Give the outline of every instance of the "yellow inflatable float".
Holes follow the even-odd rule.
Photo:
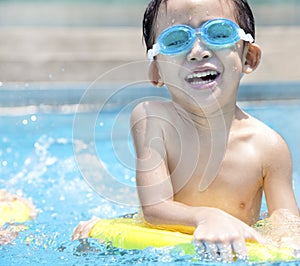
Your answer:
[[[119,248],[131,250],[134,249],[142,250],[148,247],[158,247],[156,248],[171,246],[179,248],[187,255],[195,255],[196,253],[195,247],[192,242],[193,238],[192,234],[188,234],[175,231],[162,230],[148,227],[144,224],[136,219],[132,218],[117,218],[113,219],[101,219],[93,226],[89,234],[90,237],[109,243],[113,246]],[[277,248],[273,246],[268,246],[249,242],[247,245],[249,256],[249,260],[254,262],[271,261],[287,261],[294,260],[293,250],[286,248]]]
[[[28,201],[22,198],[12,194],[4,190],[0,190],[0,244],[6,244],[10,242],[16,238],[19,232],[27,229],[28,228],[21,224],[32,219],[36,216],[36,211],[32,204]]]
[[[4,225],[6,223],[22,223],[30,220],[36,216],[33,206],[26,200],[9,193],[3,190],[0,190],[0,227]]]

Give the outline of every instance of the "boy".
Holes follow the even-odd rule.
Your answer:
[[[264,242],[260,234],[250,227],[259,219],[262,195],[265,191],[269,214],[273,215],[285,208],[293,217],[300,218],[292,187],[292,171],[290,154],[287,145],[279,135],[265,125],[241,110],[236,104],[237,92],[242,75],[251,73],[258,66],[261,55],[260,47],[253,43],[254,33],[254,19],[250,8],[246,0],[152,0],[144,15],[144,36],[150,61],[149,76],[153,84],[159,87],[165,84],[171,95],[173,101],[167,102],[150,101],[139,104],[132,112],[131,125],[136,154],[136,176],[138,193],[145,221],[152,226],[168,229],[181,225],[195,227],[194,239],[211,252],[226,253],[234,251],[238,255],[246,257],[247,253],[245,240]],[[78,228],[75,232],[78,238],[82,229]],[[94,222],[82,226],[91,227]]]

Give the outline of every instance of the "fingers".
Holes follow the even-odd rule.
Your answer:
[[[210,259],[214,260],[218,260],[218,259],[220,256],[219,249],[217,245],[217,244],[207,242],[203,242],[203,244],[205,248],[206,253],[210,256]]]
[[[199,255],[204,259],[221,262],[225,263],[229,263],[238,260],[247,260],[248,258],[248,254],[247,249],[245,243],[241,242],[235,242],[231,244],[221,243],[212,243],[205,241],[201,241],[203,242],[195,242],[196,251],[198,255]]]
[[[87,221],[83,221],[78,224],[78,225],[75,229],[72,235],[72,241],[80,239],[88,238],[91,230],[95,224],[96,224],[99,219],[100,218],[93,217],[91,220]]]
[[[219,243],[214,244],[210,243],[211,244],[206,244],[206,249],[210,255],[211,257],[211,259],[225,263],[228,262],[232,262],[234,258],[234,256],[232,246],[231,244]]]
[[[80,222],[76,228],[74,230],[72,236],[72,241],[74,241],[82,238],[82,234],[83,222]]]
[[[235,256],[233,248],[233,246],[229,244],[218,244],[218,249],[220,256],[222,262],[232,262],[234,260]]]
[[[200,237],[197,230],[195,231],[197,235],[195,235],[194,239],[197,244],[197,253],[204,255],[207,259],[220,261],[223,262],[231,262],[236,260],[243,261],[248,260],[248,250],[246,244],[246,240],[251,240],[256,242],[264,243],[265,241],[263,237],[258,233],[250,228],[250,230],[245,229],[244,231],[237,232],[233,232],[230,234],[224,233],[222,236],[221,233],[217,234],[208,234],[204,236],[202,232]]]
[[[197,228],[194,233],[194,240],[196,244],[197,252],[199,255],[204,254],[206,258],[219,261],[226,262],[230,262],[236,260],[244,260],[248,259],[248,250],[246,246],[246,236],[245,238],[246,233],[234,231],[230,233],[225,233],[221,234],[221,232],[217,233],[213,233],[204,235],[202,230],[199,228]],[[252,240],[255,237],[249,231],[247,234]]]
[[[244,260],[248,258],[248,252],[245,241],[234,241],[232,244],[232,248],[234,258],[240,260]]]

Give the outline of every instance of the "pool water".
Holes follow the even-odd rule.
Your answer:
[[[74,142],[84,143],[83,139],[75,138],[84,135],[86,127],[77,127],[77,135],[73,131],[74,113],[36,113],[25,115],[13,115],[0,117],[1,134],[0,139],[0,189],[4,189],[31,199],[38,211],[37,219],[27,223],[30,228],[26,231],[22,232],[18,238],[9,245],[0,246],[0,265],[130,265],[134,264],[149,265],[182,265],[195,264],[199,265],[204,262],[198,262],[175,251],[170,253],[168,249],[156,249],[150,248],[143,251],[125,251],[108,247],[94,240],[90,240],[85,244],[78,241],[72,242],[71,237],[74,227],[82,220],[87,220],[94,216],[105,218],[114,217],[137,211],[137,207],[128,205],[122,205],[118,202],[107,197],[103,198],[91,189],[80,173],[74,153]],[[97,117],[95,125],[95,145],[98,157],[104,162],[105,170],[120,182],[129,187],[134,187],[134,163],[133,156],[125,156],[133,153],[132,145],[129,135],[129,120],[130,110],[103,111]],[[299,101],[289,101],[287,102],[241,102],[241,106],[251,114],[257,117],[282,134],[290,146],[294,163],[294,185],[298,203],[300,203],[300,149],[300,125],[298,121],[300,117]],[[86,121],[96,113],[76,113],[76,117]],[[290,263],[284,262],[279,265],[297,265],[300,261]],[[262,208],[262,212],[266,210],[265,203]],[[118,118],[116,127],[116,116]],[[126,195],[123,195],[125,201]]]

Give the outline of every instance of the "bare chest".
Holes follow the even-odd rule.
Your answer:
[[[219,208],[243,220],[248,223],[252,223],[252,219],[256,220],[259,214],[261,201],[263,180],[262,171],[259,155],[259,150],[255,150],[255,145],[251,142],[251,138],[247,140],[237,139],[229,139],[225,146],[221,140],[215,143],[203,142],[200,140],[191,139],[174,148],[174,152],[168,154],[168,163],[175,195],[175,199],[186,204],[194,206],[207,206]]]

